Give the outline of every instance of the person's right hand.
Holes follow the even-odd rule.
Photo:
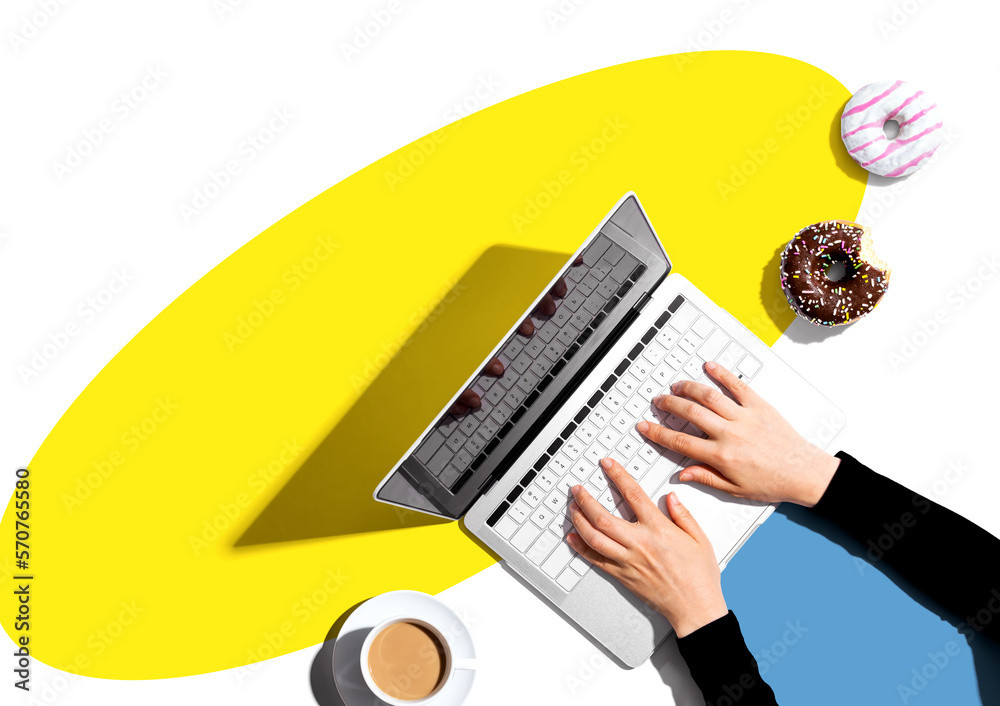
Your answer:
[[[735,401],[714,387],[690,381],[675,383],[671,394],[658,395],[653,401],[657,407],[691,423],[708,434],[707,438],[676,431],[652,422],[639,422],[637,429],[652,441],[699,462],[684,469],[678,478],[683,481],[693,481],[719,489],[737,497],[769,502],[788,501],[811,507],[820,500],[839,465],[839,460],[807,441],[769,404],[738,377],[717,363],[705,363],[706,372],[729,390]]]

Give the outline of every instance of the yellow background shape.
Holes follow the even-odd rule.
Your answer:
[[[848,92],[830,75],[797,60],[761,53],[713,52],[641,60],[577,76],[502,102],[402,148],[346,179],[279,221],[213,269],[155,318],[91,382],[50,433],[31,463],[33,592],[30,636],[34,656],[45,663],[88,676],[135,679],[174,677],[235,667],[319,643],[347,607],[392,588],[440,592],[496,560],[454,524],[373,503],[371,489],[624,191],[636,190],[676,267],[770,344],[792,319],[778,289],[776,251],[801,227],[822,219],[856,217],[866,176],[845,154],[836,130]],[[0,614],[7,634],[14,634],[13,564],[8,557],[0,584]],[[9,504],[0,531],[9,548],[15,525]]]

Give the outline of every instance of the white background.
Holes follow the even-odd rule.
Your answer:
[[[751,49],[793,56],[830,72],[852,91],[871,81],[902,78],[934,95],[945,112],[952,140],[927,169],[891,190],[885,181],[870,180],[862,212],[894,270],[890,294],[876,314],[837,334],[821,336],[809,325],[796,321],[774,349],[839,404],[851,420],[840,444],[876,469],[928,494],[1000,535],[1000,520],[991,508],[1000,484],[993,468],[1000,277],[978,279],[983,260],[999,254],[995,216],[997,145],[991,121],[997,116],[996,2],[843,0],[821,4],[782,0],[694,3],[618,0],[482,3],[434,0],[324,3],[309,0],[157,3],[7,0],[0,14],[0,94],[6,99],[0,122],[0,280],[3,284],[0,425],[3,431],[0,469],[26,464],[66,408],[115,353],[163,308],[222,259],[287,213],[368,163],[458,117],[455,103],[480,107],[570,76],[624,61],[694,49]],[[496,566],[442,595],[448,602],[470,611],[477,642],[498,668],[480,674],[473,703],[494,703],[533,691],[534,703],[567,701],[565,674],[597,650]],[[235,696],[248,703],[311,698],[306,673],[316,650],[306,650],[263,665],[247,686],[225,672],[164,682],[155,687],[77,678],[62,700],[68,703],[174,702],[211,703]],[[658,662],[628,673],[607,665],[573,700],[587,704],[644,692],[661,704],[669,700]],[[186,222],[178,209],[229,159],[240,159],[244,169],[203,212]],[[71,321],[81,326],[77,336],[26,383],[17,370]],[[265,126],[276,109],[294,116],[270,144],[249,162],[239,144]],[[104,120],[110,131],[61,181],[52,167]],[[354,41],[374,12],[392,17],[361,51],[345,58],[342,44]],[[79,313],[122,270],[129,282],[95,317]],[[159,72],[144,100],[125,112],[119,97]],[[532,635],[533,648],[513,657],[498,635]],[[504,615],[475,615],[485,596],[505,595]],[[971,469],[955,483],[944,481],[949,460]],[[920,326],[944,309],[948,322],[927,336]],[[562,666],[553,673],[527,667],[541,654]],[[483,81],[497,84],[483,102],[474,92]],[[525,665],[516,685],[503,674]],[[39,666],[35,679],[51,679],[52,671]],[[893,366],[889,354],[912,355]]]

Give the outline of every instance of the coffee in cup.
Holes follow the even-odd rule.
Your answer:
[[[449,665],[448,653],[445,645],[436,631],[418,621],[401,619],[381,628],[372,639],[368,652],[367,665],[370,676],[375,685],[388,696],[405,701],[415,701],[427,698],[438,691],[446,679]]]

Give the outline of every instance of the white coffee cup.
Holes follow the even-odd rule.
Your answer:
[[[432,703],[451,679],[456,670],[476,670],[476,660],[469,658],[459,658],[454,655],[451,643],[446,636],[446,630],[426,620],[404,616],[395,616],[381,622],[371,629],[362,645],[360,656],[361,672],[365,682],[374,695],[391,706],[421,706]],[[441,646],[444,654],[444,662],[443,675],[433,691],[426,696],[418,699],[402,699],[389,695],[375,683],[369,665],[369,657],[372,645],[376,637],[389,626],[401,622],[410,623],[425,628],[435,637]]]

